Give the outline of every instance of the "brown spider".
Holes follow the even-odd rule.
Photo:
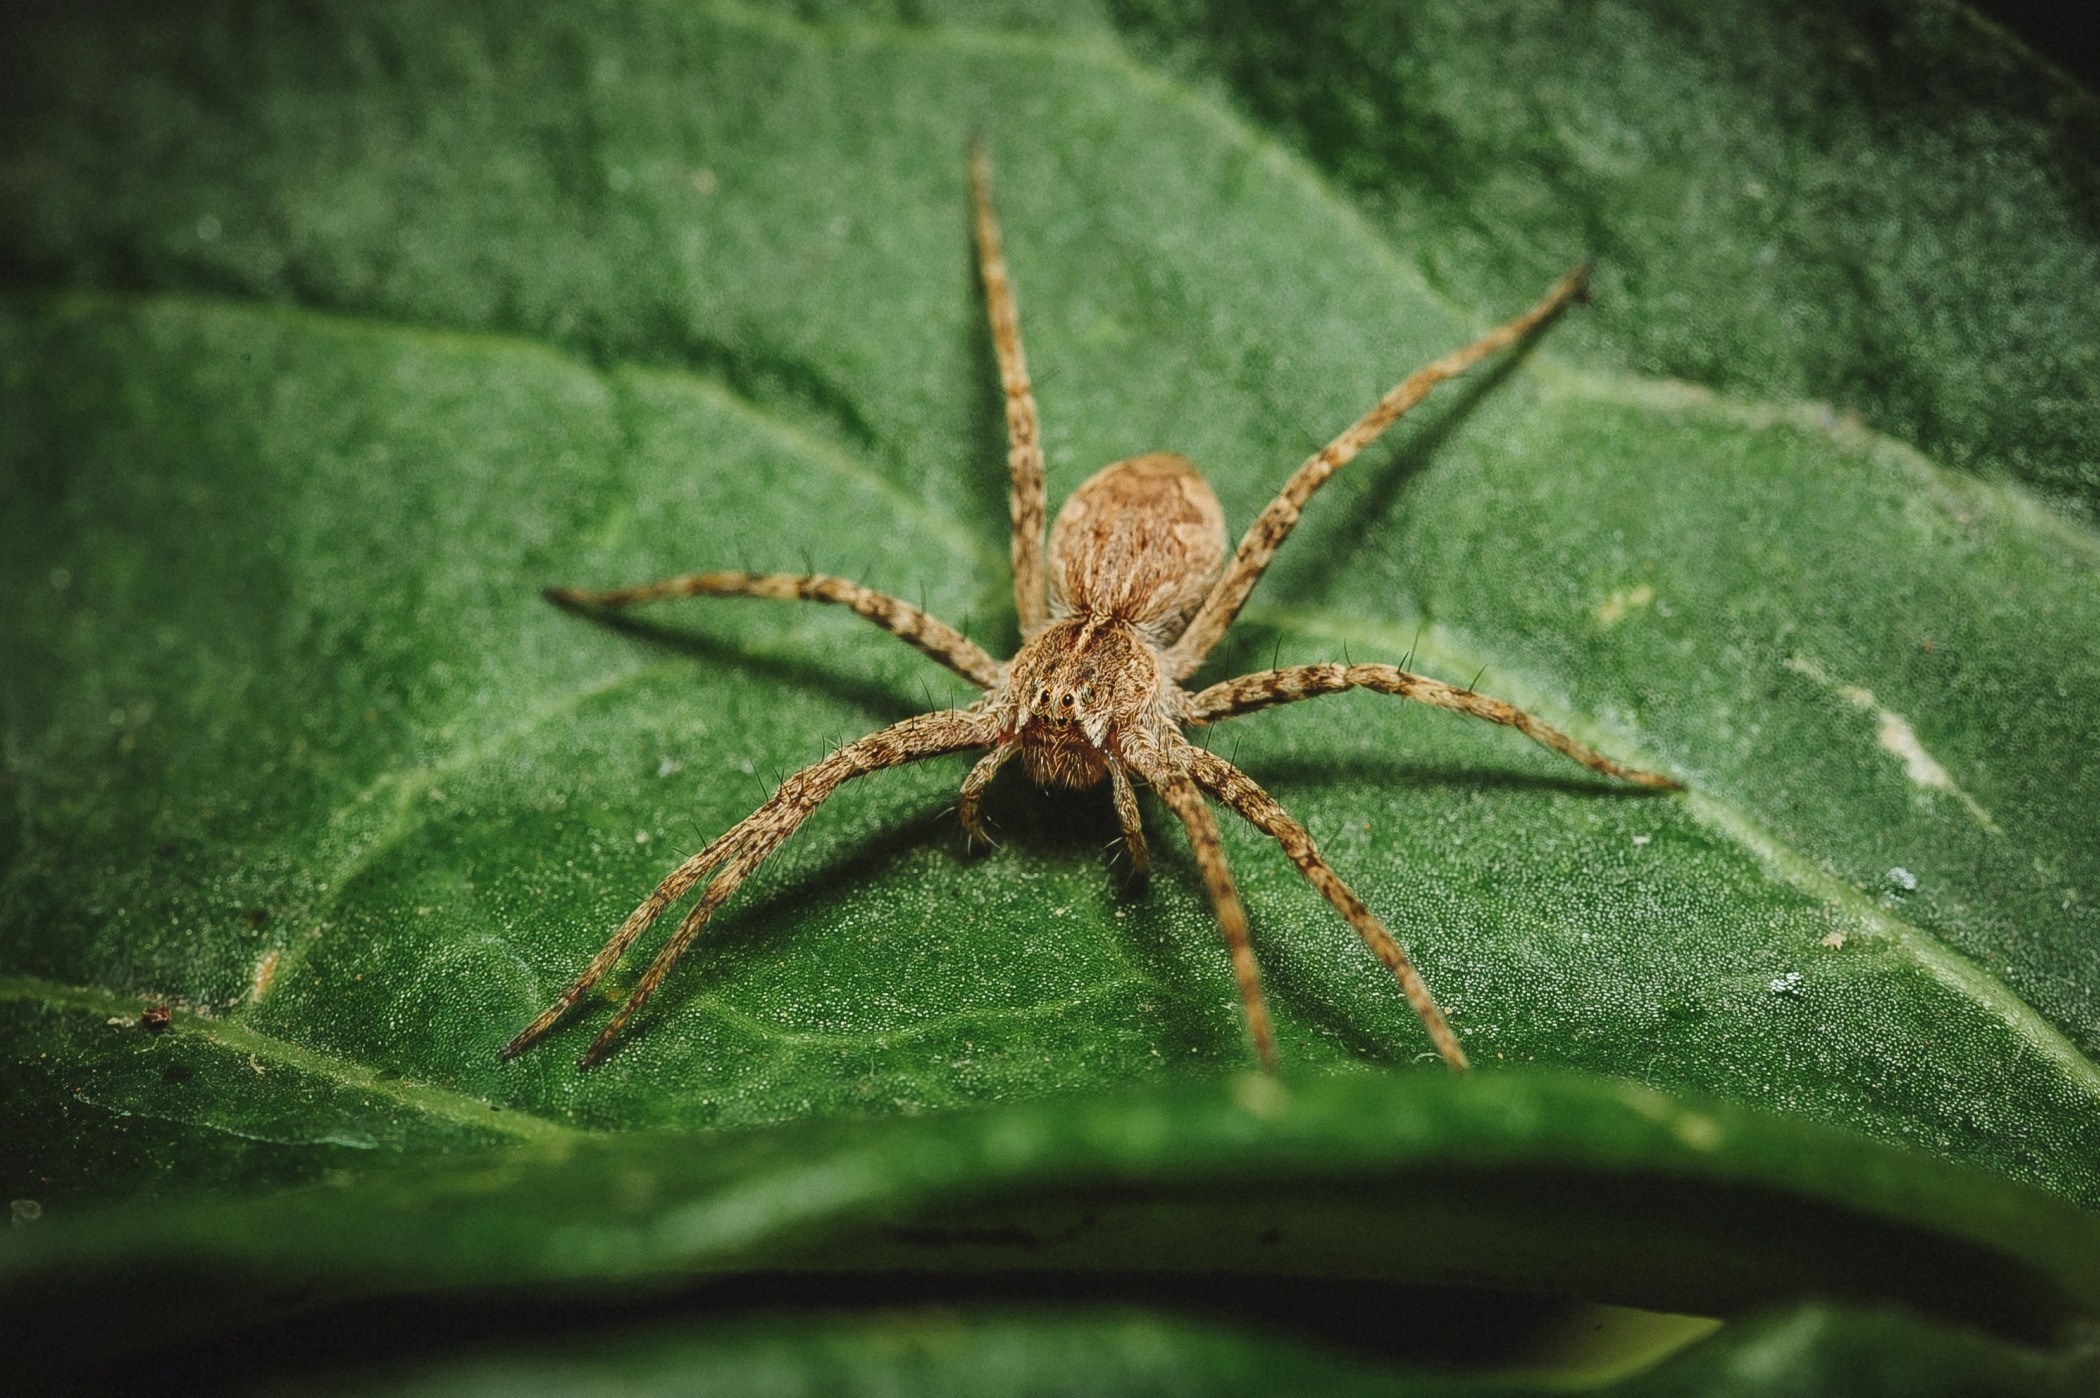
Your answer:
[[[722,904],[845,780],[940,754],[984,750],[961,787],[960,820],[972,841],[986,841],[978,810],[986,783],[1017,753],[1037,784],[1090,788],[1107,781],[1132,865],[1142,873],[1148,861],[1133,776],[1151,786],[1184,825],[1232,959],[1251,1036],[1265,1068],[1277,1063],[1247,923],[1206,797],[1220,801],[1271,838],[1392,972],[1447,1065],[1463,1071],[1468,1061],[1440,1009],[1399,944],[1323,859],[1307,831],[1243,771],[1182,737],[1182,729],[1349,688],[1371,689],[1504,724],[1596,771],[1650,788],[1676,789],[1675,780],[1615,763],[1510,705],[1384,664],[1316,664],[1249,674],[1190,693],[1181,687],[1223,636],[1315,490],[1440,382],[1525,336],[1584,289],[1587,266],[1569,272],[1536,307],[1402,380],[1354,424],[1302,464],[1244,536],[1221,577],[1227,535],[1220,503],[1200,473],[1181,456],[1158,452],[1109,465],[1076,489],[1051,527],[1047,570],[1043,550],[1045,490],[1038,422],[981,148],[971,151],[975,242],[1004,393],[1010,450],[1013,577],[1023,646],[1003,664],[954,629],[911,605],[834,576],[726,572],[696,574],[611,591],[549,589],[551,601],[599,608],[698,595],[814,600],[847,606],[985,690],[969,707],[917,715],[848,744],[787,778],[755,812],[676,868],[626,920],[572,985],[502,1051],[506,1060],[529,1047],[580,1001],[666,908],[712,872],[713,880],[581,1061],[595,1065]]]

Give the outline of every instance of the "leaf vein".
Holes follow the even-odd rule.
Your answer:
[[[235,1019],[214,1017],[174,1008],[171,1023],[180,1032],[194,1034],[232,1052],[251,1056],[379,1097],[432,1118],[527,1140],[578,1139],[596,1134],[449,1089],[384,1075],[372,1068],[258,1030]],[[121,994],[93,987],[71,986],[27,976],[0,976],[0,1002],[32,1002],[51,1009],[104,1016],[136,1015],[152,1002],[150,997]]]
[[[2046,1060],[2053,1062],[2084,1095],[2100,1101],[2100,1069],[2057,1028],[2012,991],[1932,933],[1897,916],[1769,830],[1740,805],[1692,786],[1681,798],[1698,822],[1735,844],[1786,885],[1821,904],[1838,908],[1902,952],[1931,978],[1998,1019]],[[1412,649],[1432,667],[1467,674],[1486,666],[1502,676],[1524,706],[1578,736],[1609,735],[1613,753],[1651,767],[1638,736],[1552,704],[1542,687],[1507,681],[1519,672],[1479,646],[1457,643],[1441,628],[1430,624],[1410,633],[1310,608],[1249,608],[1244,615],[1264,625],[1391,650]]]

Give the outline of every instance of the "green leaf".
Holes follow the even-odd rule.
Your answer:
[[[1386,236],[1463,305],[1517,302],[1579,256],[1599,259],[1597,309],[1558,334],[1555,347],[1613,367],[1680,377],[1754,398],[1828,401],[1929,454],[1940,464],[2039,486],[2092,521],[2100,507],[2100,350],[2090,329],[2100,315],[2100,260],[2090,212],[2100,191],[2100,103],[1964,5],[1486,5],[1405,7],[1296,0],[1111,0],[1118,25],[1162,61],[1224,91],[1351,193]]]
[[[490,1394],[545,1391],[639,1394],[703,1392],[984,1394],[1375,1394],[1390,1398],[1533,1398],[1568,1390],[1532,1377],[1465,1378],[1442,1373],[1397,1380],[1360,1359],[1302,1346],[1266,1344],[1219,1326],[1104,1309],[1054,1320],[1024,1311],[960,1312],[928,1308],[800,1325],[753,1323],[695,1335],[689,1327],[653,1326],[575,1347],[528,1342],[418,1366],[395,1365],[343,1392]],[[1773,1392],[1847,1394],[1859,1398],[1975,1398],[1979,1395],[2075,1395],[2089,1390],[2092,1370],[1977,1337],[1936,1332],[1898,1314],[1809,1306],[1738,1326],[1651,1372],[1582,1390],[1615,1398],[1725,1397]]]
[[[820,1121],[709,1138],[647,1132],[557,1138],[452,1164],[350,1178],[257,1201],[199,1201],[29,1233],[3,1259],[15,1340],[42,1337],[57,1356],[120,1353],[140,1315],[163,1327],[392,1297],[423,1298],[474,1285],[634,1295],[681,1277],[802,1278],[821,1295],[857,1280],[908,1298],[935,1277],[962,1296],[1016,1281],[1093,1277],[1110,1292],[1148,1278],[1186,1305],[1210,1277],[1331,1281],[1588,1296],[1615,1303],[1736,1313],[1799,1294],[1875,1299],[2032,1341],[2100,1308],[2100,1221],[2060,1201],[1887,1147],[1723,1105],[1689,1108],[1634,1086],[1555,1075],[1504,1073],[1472,1081],[1429,1075],[1311,1079],[1286,1088],[1270,1078],[930,1115],[872,1130],[862,1121]]]
[[[1877,38],[1858,16],[1792,31],[1610,8],[1588,38],[1514,11],[1511,55],[1559,45],[1578,57],[1512,115],[1469,20],[1414,21],[1409,84],[1330,61],[1385,12],[1245,32],[1219,14],[1118,11],[1145,58],[1091,20],[921,25],[634,0],[594,6],[217,6],[20,20],[0,107],[0,455],[7,831],[0,839],[0,1181],[42,1221],[0,1256],[16,1295],[121,1296],[131,1247],[282,1296],[330,1275],[357,1296],[558,1275],[517,1266],[619,1169],[673,1172],[666,1197],[793,1195],[810,1142],[869,1161],[887,1201],[1017,1228],[1030,1216],[990,1146],[938,1180],[897,1163],[1056,1121],[1160,1135],[1116,1271],[1151,1237],[1203,1236],[1170,1200],[1242,1143],[1197,1129],[1250,1059],[1230,973],[1182,844],[1152,810],[1160,866],[1148,891],[1125,888],[1101,795],[993,789],[1002,849],[968,857],[947,811],[964,764],[949,759],[851,784],[737,897],[599,1071],[573,1068],[638,964],[519,1062],[494,1057],[665,872],[828,745],[968,690],[853,617],[768,603],[693,603],[611,627],[548,608],[542,584],[608,585],[708,567],[821,568],[911,598],[1009,654],[1002,427],[967,241],[962,150],[985,134],[1058,497],[1105,461],[1163,447],[1195,458],[1242,527],[1297,461],[1403,373],[1521,308],[1592,239],[1602,295],[1524,353],[1445,391],[1316,498],[1213,673],[1325,658],[1397,661],[1517,702],[1616,756],[1682,776],[1685,796],[1628,793],[1494,728],[1363,694],[1238,720],[1213,739],[1276,794],[1413,952],[1484,1072],[1446,1084],[1393,982],[1270,846],[1228,827],[1294,1094],[1443,1132],[1406,1166],[1477,1192],[1475,1132],[1526,1187],[1468,1214],[1428,1259],[1520,1238],[1493,1282],[1682,1310],[1780,1302],[1872,1253],[1887,1226],[1935,1242],[1916,1278],[1882,1265],[1851,1294],[1921,1305],[1982,1239],[2064,1317],[2100,1308],[2059,1251],[2091,1239],[2100,1192],[2100,587],[2100,538],[2004,479],[2087,498],[2096,346],[2092,232],[2035,192],[2086,188],[2085,100],[1952,10]],[[1978,206],[1892,260],[1880,230],[1948,197],[1951,166],[1884,161],[1920,71],[1974,73],[1975,139],[2029,163],[1961,173]],[[1677,1229],[1580,1276],[1565,1259],[1630,1232],[1627,1209],[1566,1218],[1538,1202],[1573,1169],[1683,1191]],[[1707,1285],[1742,1240],[1713,1232],[1798,1153],[1784,1193],[1813,1264]],[[1326,1198],[1302,1163],[1355,1150],[1340,1106],[1307,1113],[1261,1204]],[[1032,1187],[1074,1190],[1133,1161],[1076,1147],[1032,1156]],[[817,1210],[802,1242],[865,1272],[882,1256],[854,1216]],[[1611,1126],[1628,1113],[1739,1121],[1707,1148]],[[1717,199],[1749,153],[1818,197]],[[1451,171],[1416,202],[1442,114],[1466,113]],[[474,1189],[478,1224],[452,1235],[402,1221]],[[659,1274],[807,1261],[670,1249]],[[1390,104],[1312,120],[1325,75]],[[1396,1247],[1365,1274],[1439,1285],[1452,1279]],[[1534,1063],[1648,1084],[1680,1105],[1624,1088],[1507,1071]],[[1804,269],[1777,291],[1743,273],[1774,245]],[[603,1244],[564,1279],[632,1276]],[[2011,267],[1995,300],[1939,301]]]

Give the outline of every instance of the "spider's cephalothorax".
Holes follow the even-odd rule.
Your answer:
[[[1107,782],[1133,867],[1149,863],[1135,785],[1149,785],[1184,826],[1232,959],[1251,1036],[1264,1065],[1276,1060],[1246,921],[1209,804],[1216,800],[1271,837],[1391,971],[1447,1064],[1463,1070],[1467,1060],[1435,1001],[1396,940],[1323,859],[1307,831],[1243,771],[1183,737],[1183,729],[1298,700],[1363,687],[1510,726],[1598,772],[1654,789],[1676,788],[1671,778],[1618,765],[1510,705],[1384,664],[1321,664],[1258,672],[1190,692],[1181,687],[1222,637],[1316,489],[1440,382],[1525,336],[1583,290],[1586,267],[1568,274],[1531,310],[1402,380],[1353,425],[1301,465],[1227,558],[1225,522],[1215,494],[1189,461],[1163,452],[1112,464],[1081,485],[1058,513],[1044,560],[1044,480],[1035,406],[980,150],[972,153],[976,244],[1007,409],[1015,597],[1024,643],[1003,665],[959,632],[906,603],[833,576],[714,572],[607,591],[549,590],[561,604],[602,608],[697,594],[815,600],[844,605],[945,664],[985,692],[969,707],[917,715],[845,746],[787,778],[760,809],[680,865],[628,918],[573,984],[503,1050],[506,1059],[527,1048],[579,1002],[662,912],[711,874],[711,882],[582,1060],[595,1063],[723,902],[846,779],[942,753],[983,752],[961,788],[960,819],[973,838],[984,838],[978,809],[986,783],[1016,754],[1038,785],[1091,788]]]
[[[1111,465],[1084,483],[1058,513],[1050,538],[1051,621],[1028,638],[987,700],[1006,728],[991,760],[1002,760],[1001,748],[1017,745],[1032,777],[1041,785],[1093,787],[1119,768],[1118,750],[1134,740],[1159,745],[1182,723],[1181,694],[1162,655],[1200,604],[1226,553],[1225,523],[1215,495],[1190,462],[1162,452]],[[977,836],[973,810],[965,809],[966,822]]]

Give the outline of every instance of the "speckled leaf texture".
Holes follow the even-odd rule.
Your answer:
[[[25,6],[0,21],[0,620],[7,810],[0,849],[0,1175],[16,1226],[0,1242],[9,1351],[83,1383],[157,1362],[268,1390],[306,1372],[242,1341],[285,1317],[362,1391],[642,1390],[1519,1393],[1578,1381],[1622,1393],[2081,1392],[2100,1287],[2100,109],[2086,92],[1960,6],[1841,3],[859,5],[314,3]],[[1322,658],[1396,662],[1515,701],[1613,756],[1679,776],[1684,794],[1631,792],[1485,724],[1363,693],[1238,719],[1208,737],[1278,795],[1416,956],[1480,1069],[1448,1078],[1389,977],[1271,845],[1227,824],[1287,1068],[1259,1078],[1187,845],[1151,804],[1156,875],[1131,887],[1105,795],[994,786],[995,852],[966,853],[952,811],[963,758],[852,783],[731,904],[599,1070],[574,1061],[639,970],[638,956],[539,1050],[495,1058],[659,877],[832,744],[969,691],[849,614],[772,602],[690,601],[608,624],[548,607],[538,592],[718,568],[837,572],[925,605],[1003,656],[1014,647],[1000,407],[968,239],[964,150],[989,146],[1057,500],[1104,462],[1165,448],[1199,462],[1241,529],[1300,459],[1407,371],[1516,312],[1587,254],[1597,291],[1524,350],[1444,390],[1320,494],[1207,676]],[[438,1335],[401,1359],[407,1317]]]

